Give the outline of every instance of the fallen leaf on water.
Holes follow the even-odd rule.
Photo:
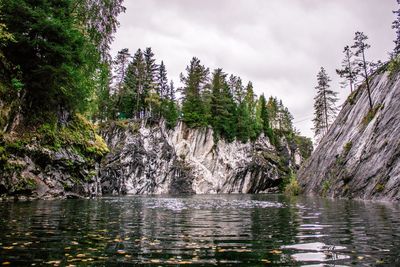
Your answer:
[[[10,265],[12,263],[8,262],[3,262],[2,265]]]
[[[278,250],[272,250],[271,253],[274,254],[282,254],[282,251]]]
[[[55,260],[46,262],[48,264],[56,264],[57,265],[61,263],[61,261],[59,260]]]

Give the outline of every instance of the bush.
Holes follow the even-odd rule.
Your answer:
[[[301,189],[298,183],[298,181],[295,175],[293,174],[291,174],[289,180],[290,181],[286,184],[284,192],[286,195],[295,196],[299,195],[301,191]]]

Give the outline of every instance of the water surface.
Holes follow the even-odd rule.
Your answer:
[[[396,204],[312,198],[289,198],[279,195],[198,195],[186,197],[147,196],[106,197],[88,200],[63,200],[10,203],[0,203],[0,263],[5,265],[50,266],[130,266],[137,265],[152,266],[207,265],[240,266],[391,266],[400,265],[400,207]]]

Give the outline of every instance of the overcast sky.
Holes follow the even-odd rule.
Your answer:
[[[340,105],[349,93],[349,89],[340,89],[339,80],[334,70],[341,65],[343,47],[347,44],[353,44],[354,31],[363,31],[369,36],[372,47],[367,53],[367,58],[387,60],[387,54],[393,47],[394,32],[390,27],[395,15],[391,14],[397,5],[396,0],[173,0],[125,0],[126,12],[120,16],[121,25],[117,33],[112,49],[113,56],[122,48],[129,48],[132,54],[139,48],[152,47],[158,61],[163,60],[166,65],[169,78],[179,85],[179,73],[183,72],[193,56],[199,57],[203,64],[213,69],[221,66],[227,73],[240,76],[245,82],[252,81],[258,95],[264,93],[267,97],[271,95],[281,98],[294,116],[295,127],[303,134],[312,137],[313,98],[315,93],[316,74],[323,65],[332,79],[332,87],[340,93]]]

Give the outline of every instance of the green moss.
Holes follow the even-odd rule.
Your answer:
[[[18,183],[14,185],[14,192],[22,191],[26,191],[27,190],[32,191],[36,189],[37,189],[37,185],[36,181],[32,178],[29,178],[19,177],[19,179]]]
[[[365,126],[366,126],[372,121],[379,109],[383,108],[383,105],[379,104],[377,105],[371,109],[370,109],[366,115],[362,120],[362,125]]]
[[[383,184],[378,183],[375,187],[375,189],[377,192],[381,192],[384,191],[385,187]]]
[[[359,88],[355,90],[348,96],[347,101],[350,105],[354,105],[355,103],[356,97],[360,89],[361,88]]]
[[[39,132],[38,140],[40,140],[41,144],[48,148],[56,151],[63,147],[68,146],[73,147],[85,157],[102,156],[109,152],[108,148],[104,140],[96,132],[95,126],[80,114],[76,114],[70,122],[65,126],[60,126],[56,123],[46,123],[39,127],[38,134]]]
[[[343,150],[343,154],[346,155],[349,153],[352,147],[352,142],[350,142],[352,141],[348,142],[344,145]]]

